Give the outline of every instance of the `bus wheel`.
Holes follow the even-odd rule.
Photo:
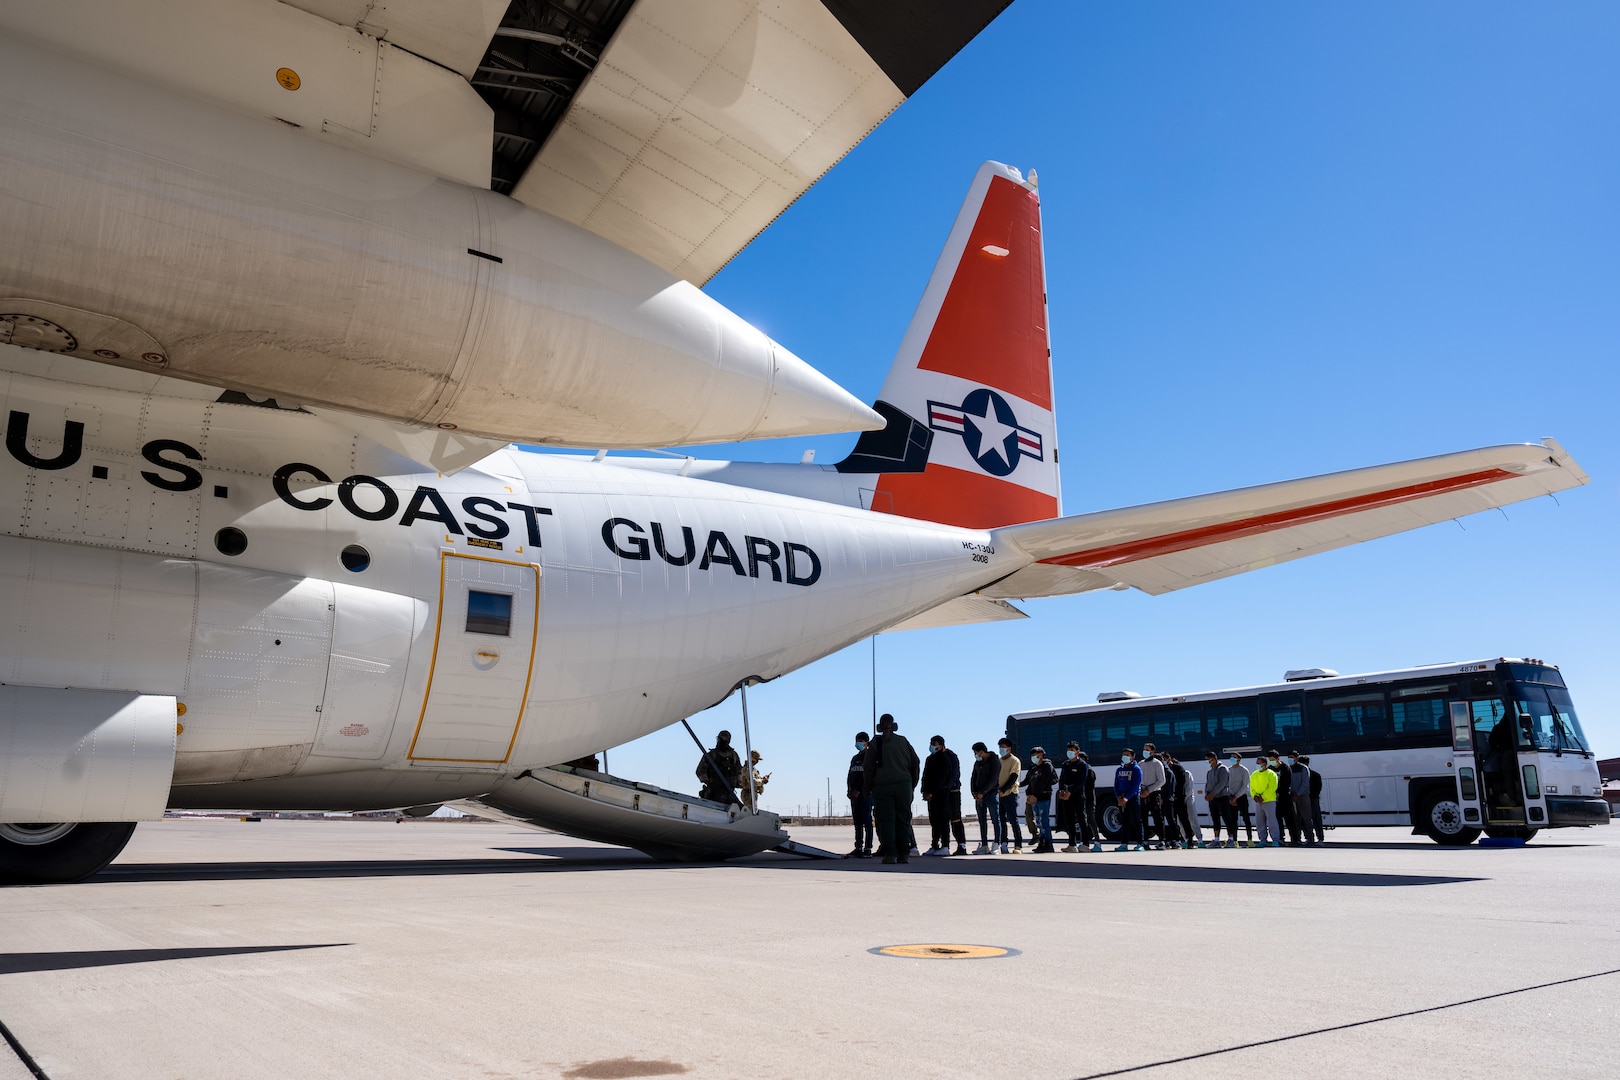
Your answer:
[[[122,851],[134,831],[135,822],[123,823],[0,823],[0,885],[69,883],[83,880],[103,868]]]
[[[1112,802],[1101,806],[1097,816],[1099,831],[1106,840],[1117,843],[1123,840],[1125,825],[1123,812],[1117,804]]]
[[[1418,824],[1432,840],[1442,845],[1455,846],[1465,846],[1474,842],[1480,834],[1480,830],[1465,825],[1461,808],[1455,797],[1447,793],[1436,792],[1425,799],[1418,817]]]
[[[1485,835],[1494,839],[1520,839],[1526,842],[1530,840],[1540,831],[1539,829],[1520,826],[1500,826],[1485,828]]]

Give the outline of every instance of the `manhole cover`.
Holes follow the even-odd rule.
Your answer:
[[[899,944],[868,949],[870,953],[886,956],[921,959],[975,959],[1008,957],[1020,955],[1018,949],[983,945],[944,943],[917,943],[913,944]]]

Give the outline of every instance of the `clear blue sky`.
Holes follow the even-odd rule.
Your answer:
[[[956,749],[999,736],[1008,712],[1091,701],[1100,689],[1181,692],[1276,680],[1287,667],[1326,665],[1346,673],[1503,654],[1541,657],[1563,666],[1588,733],[1604,755],[1620,754],[1616,536],[1620,529],[1620,441],[1615,420],[1620,313],[1620,7],[1612,3],[1112,4],[1020,0],[709,284],[709,292],[862,397],[874,397],[976,166],[989,157],[1040,172],[1066,513],[1077,513],[1509,441],[1557,436],[1593,477],[1591,486],[1550,498],[1159,597],[1130,591],[1028,602],[1026,622],[884,635],[877,640],[877,698],[919,745],[938,732]],[[865,643],[749,693],[754,735],[774,775],[765,804],[788,811],[840,790],[853,732],[871,722],[870,649]],[[614,773],[692,791],[695,750],[679,727],[609,752]],[[792,461],[813,445],[821,462],[838,460],[854,440],[848,436],[701,449],[702,456]],[[693,721],[702,736],[740,724],[736,696]]]

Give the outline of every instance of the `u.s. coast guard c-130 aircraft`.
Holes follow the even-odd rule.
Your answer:
[[[71,109],[49,124],[17,71],[48,79],[66,59],[40,46],[2,63],[6,123],[36,143],[0,140],[0,166],[42,205],[3,211],[40,262],[0,255],[12,344],[0,346],[6,452],[0,455],[0,879],[66,882],[93,873],[166,806],[379,809],[474,799],[495,812],[526,817],[524,774],[656,731],[755,680],[773,679],[878,631],[1020,617],[1007,600],[1127,587],[1160,593],[1585,483],[1586,477],[1557,443],[1508,445],[1130,508],[1062,517],[1038,192],[1033,177],[993,162],[979,168],[875,407],[880,420],[835,467],[529,454],[496,440],[527,421],[508,398],[526,387],[507,354],[461,340],[439,378],[422,351],[396,373],[438,390],[368,402],[387,343],[302,324],[303,307],[277,313],[275,295],[226,296],[155,254],[147,272],[202,291],[200,304],[114,281],[98,286],[70,252],[110,242],[75,225],[55,199],[64,189],[116,224],[124,200],[167,199],[181,178],[79,139]],[[464,313],[539,296],[553,316],[536,318],[556,365],[620,355],[590,329],[667,346],[638,305],[588,298],[628,267],[652,282],[656,267],[549,217],[529,222],[599,274],[556,285],[568,261],[553,248],[521,289],[474,268]],[[669,279],[662,288],[721,340],[754,341],[768,360],[730,389],[760,417],[773,411],[769,374],[777,350]],[[560,376],[545,407],[570,432],[599,431],[613,401],[656,395],[658,386],[581,387]],[[865,422],[809,374],[789,411],[802,431]],[[280,236],[225,179],[205,193],[191,172],[186,191],[266,244]],[[381,235],[367,256],[399,282],[438,272]],[[657,443],[674,414],[654,400],[614,445]],[[343,297],[306,296],[314,321],[379,302],[349,281]],[[162,101],[226,132],[247,121],[177,94]],[[714,438],[774,430],[718,403]],[[596,71],[635,69],[622,25]],[[695,372],[718,354],[651,350],[624,371],[682,356]],[[836,44],[843,27],[831,2],[811,30]],[[602,231],[633,242],[627,216],[608,212]],[[40,240],[38,218],[55,221],[66,256]],[[625,18],[657,17],[661,5],[643,0]],[[521,264],[523,250],[491,243],[501,258]],[[284,236],[278,259],[309,253]],[[92,172],[55,178],[64,160]],[[715,258],[689,243],[678,259]],[[466,372],[506,362],[488,381]],[[131,342],[158,359],[130,361]],[[332,255],[312,233],[315,262]]]

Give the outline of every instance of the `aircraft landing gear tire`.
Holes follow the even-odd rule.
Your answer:
[[[1531,828],[1520,826],[1505,826],[1503,827],[1489,827],[1485,829],[1485,835],[1494,839],[1521,839],[1528,843],[1540,830],[1536,828]]]
[[[0,885],[51,884],[76,882],[91,876],[108,864],[123,850],[133,833],[136,823],[98,823],[78,823],[0,824]]]
[[[1481,829],[1465,825],[1461,806],[1453,796],[1443,793],[1434,793],[1424,799],[1418,816],[1419,826],[1434,842],[1447,846],[1466,846],[1473,843],[1480,835]]]

